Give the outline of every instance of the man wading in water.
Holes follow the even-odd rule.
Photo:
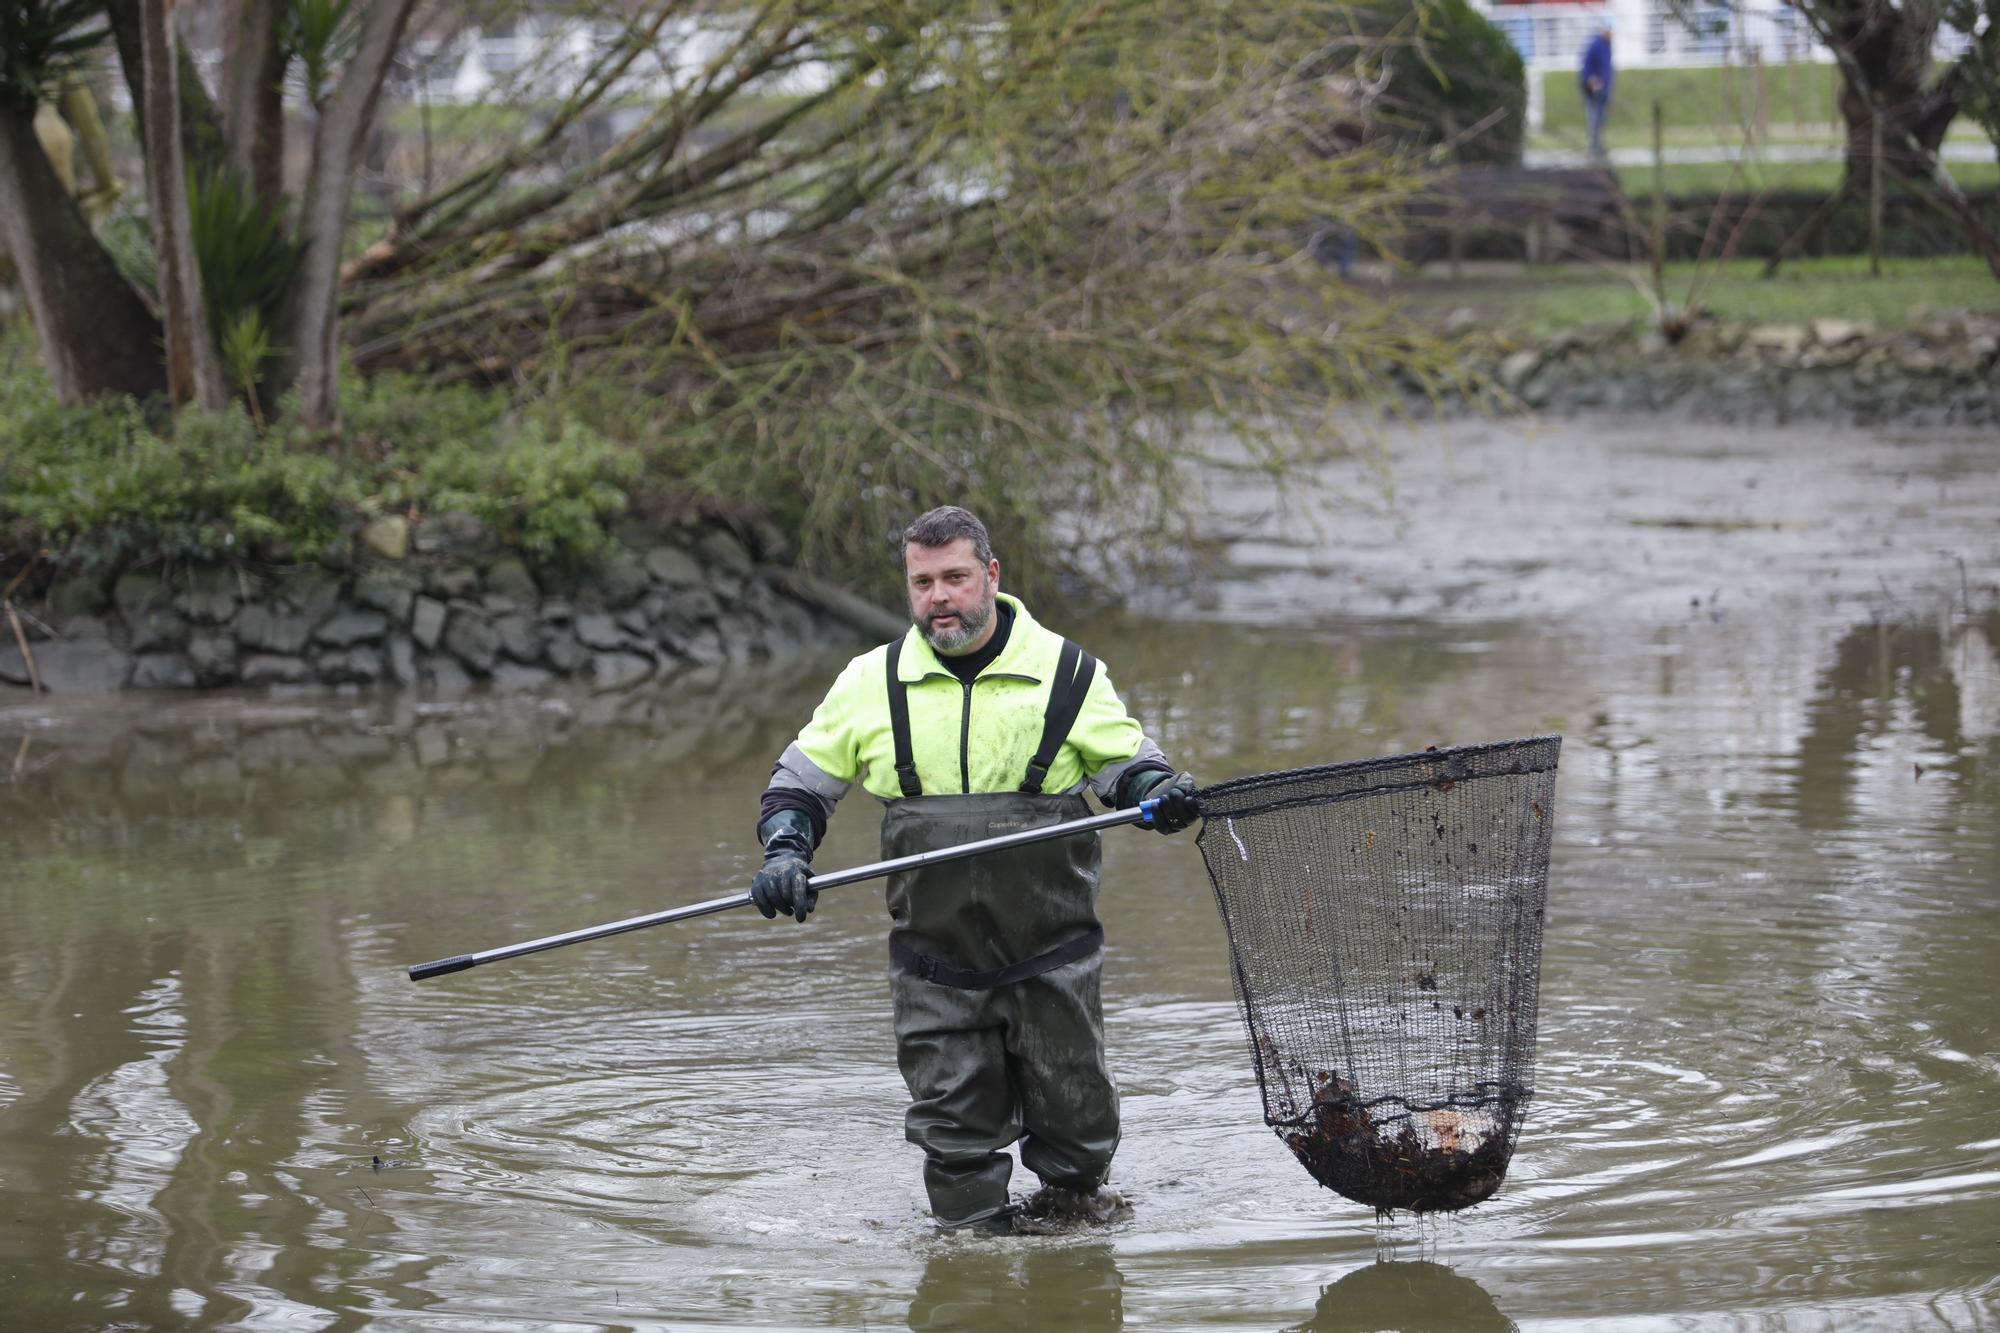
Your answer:
[[[808,866],[834,805],[856,780],[887,804],[881,850],[887,859],[1086,816],[1085,787],[1121,809],[1158,796],[1153,827],[1172,834],[1196,819],[1193,778],[1175,773],[1087,654],[1035,621],[1019,600],[999,592],[1000,567],[978,518],[950,505],[922,515],[904,533],[904,563],[913,630],[851,661],[774,769],[756,829],[766,857],[751,893],[766,919],[786,912],[803,923],[816,904]],[[891,982],[899,1065],[911,1094],[905,1135],[926,1152],[924,1177],[933,1214],[945,1229],[1012,1230],[1007,1146],[1019,1140],[1022,1160],[1044,1182],[1025,1212],[1109,1221],[1124,1204],[1103,1182],[1119,1138],[1116,1087],[1106,1067],[1099,990],[1103,933],[1095,912],[1101,849],[1092,832],[901,873],[889,879]]]

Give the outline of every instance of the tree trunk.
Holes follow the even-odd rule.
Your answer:
[[[103,394],[126,394],[143,398],[165,390],[162,368],[156,352],[160,325],[94,235],[81,209],[60,184],[33,130],[31,117],[0,109],[0,240],[16,261],[40,343],[43,360],[61,402],[72,405]]]
[[[1872,175],[1878,120],[1886,167],[1906,175],[1916,166],[1915,149],[1934,152],[1957,109],[1948,78],[1926,89],[1939,17],[1930,7],[1893,8],[1884,4],[1824,5],[1817,10],[1820,34],[1836,56],[1843,79],[1837,104],[1845,127],[1844,183],[1850,194],[1864,191]]]
[[[1837,60],[1843,82],[1838,105],[1847,129],[1841,197],[1852,198],[1864,192],[1873,176],[1879,143],[1882,166],[1924,193],[1964,226],[1970,243],[1996,276],[2000,278],[2000,241],[1942,168],[1937,154],[1946,132],[1960,109],[1963,67],[1956,65],[1935,81],[1930,80],[1932,51],[1942,15],[1936,6],[1898,6],[1858,0],[1854,2],[1802,6],[1800,11]],[[1790,241],[1766,266],[1767,277],[1796,248]],[[1814,230],[1827,219],[1827,208],[1815,217]]]
[[[210,410],[221,410],[228,398],[215,345],[208,328],[189,220],[186,165],[182,150],[178,104],[177,44],[169,12],[170,0],[141,0],[142,65],[148,98],[144,114],[146,133],[145,165],[164,334],[167,388],[174,407],[193,401]]]
[[[222,124],[189,51],[176,42],[177,96],[183,148],[188,161],[200,175],[207,176],[226,162]],[[141,28],[141,0],[104,0],[104,9],[130,95],[139,143],[146,144],[146,86]]]
[[[221,107],[228,163],[267,209],[277,210],[283,189],[283,138],[282,81],[285,59],[278,20],[278,6],[263,0],[234,0],[223,22],[228,42],[223,64]]]
[[[1941,78],[1930,79],[1933,48],[1940,20],[1934,7],[1867,4],[1834,17],[1827,30],[1844,78],[1840,106],[1846,126],[1844,185],[1850,197],[1865,191],[1873,175],[1878,144],[1883,168],[1933,198],[1943,211],[1961,223],[1974,250],[2000,278],[2000,241],[1940,165],[1939,151],[1947,130],[1960,109],[1962,65],[1951,67]]]
[[[286,359],[272,382],[274,394],[289,382],[299,388],[300,417],[312,424],[331,425],[337,417],[338,361],[336,318],[341,255],[360,147],[371,123],[382,83],[416,0],[374,0],[366,9],[356,50],[333,95],[326,101],[315,128],[311,164],[304,188],[299,227],[305,249],[288,299]]]

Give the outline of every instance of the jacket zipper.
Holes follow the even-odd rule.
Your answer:
[[[1041,683],[1039,678],[1020,673],[1001,672],[977,676],[971,681],[960,682],[962,689],[962,705],[960,747],[961,794],[970,794],[969,759],[969,735],[973,689],[979,680],[1013,679],[1035,684]],[[940,673],[931,672],[922,678],[957,679]]]
[[[969,733],[973,691],[977,676],[972,680],[962,682],[963,690],[963,702],[961,726],[960,750],[962,794],[970,794],[969,781]]]

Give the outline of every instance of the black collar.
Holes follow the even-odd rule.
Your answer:
[[[1014,619],[1014,610],[1007,602],[996,600],[996,624],[993,635],[983,647],[971,653],[957,656],[936,655],[941,663],[962,682],[969,682],[1001,655],[1007,645]]]

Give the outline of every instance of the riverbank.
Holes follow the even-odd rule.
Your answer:
[[[385,385],[355,393],[355,423],[339,448],[308,447],[228,421],[235,434],[148,434],[133,408],[65,414],[33,392],[18,393],[16,424],[34,428],[41,443],[0,463],[11,548],[0,570],[13,620],[0,613],[0,698],[140,690],[407,691],[422,699],[567,686],[613,692],[701,668],[788,660],[810,647],[882,640],[900,631],[901,618],[799,572],[791,538],[768,517],[669,497],[627,449],[476,395]],[[1704,315],[1677,341],[1631,309],[1645,303],[1624,270],[1593,275],[1512,265],[1469,267],[1464,282],[1410,274],[1377,281],[1411,328],[1455,342],[1466,374],[1449,393],[1411,383],[1407,415],[1466,421],[1485,416],[1987,430],[2000,422],[2000,301],[1987,277],[1951,260],[1898,267],[1874,283],[1837,261],[1793,265],[1779,283],[1751,282],[1732,269],[1707,289]],[[1430,465],[1399,454],[1400,494]],[[1692,291],[1693,269],[1669,266],[1669,290]],[[1917,307],[1955,291],[1974,308]]]
[[[99,694],[122,690],[397,687],[448,699],[482,686],[509,693],[568,681],[606,692],[702,667],[786,660],[813,648],[888,636],[901,624],[888,613],[786,567],[782,537],[765,525],[693,527],[656,533],[634,530],[589,564],[532,566],[473,515],[446,511],[414,523],[402,517],[381,518],[317,560],[286,565],[208,560],[97,565],[67,572],[15,599],[0,639],[0,691]]]
[[[144,690],[405,690],[448,699],[482,687],[509,693],[566,683],[610,691],[703,667],[788,659],[813,646],[889,637],[903,621],[796,570],[798,535],[757,505],[731,500],[745,489],[693,480],[713,459],[681,453],[671,460],[589,426],[569,400],[528,399],[393,376],[351,383],[343,429],[329,436],[284,423],[262,426],[240,411],[174,417],[128,400],[59,404],[22,329],[0,335],[0,697]]]
[[[534,563],[474,515],[450,511],[421,518],[382,517],[308,562],[139,559],[74,567],[13,594],[14,623],[0,624],[0,698],[145,690],[392,691],[432,700],[573,686],[588,692],[620,691],[699,669],[793,660],[811,649],[885,639],[902,628],[896,615],[793,569],[784,536],[766,523],[692,525],[655,531],[631,524],[598,560]],[[1409,415],[1469,419],[1492,414],[1637,420],[1671,416],[1694,422],[1985,429],[2000,423],[2000,316],[1948,311],[1906,328],[1824,318],[1804,323],[1701,322],[1679,345],[1631,323],[1602,323],[1538,334],[1461,327],[1473,392],[1437,398],[1411,391]],[[1429,466],[1398,455],[1404,469]]]
[[[1964,260],[1893,261],[1875,278],[1864,260],[1798,260],[1768,280],[1756,262],[1668,264],[1659,283],[1674,304],[1691,309],[1683,337],[1669,338],[1648,291],[1652,278],[1641,265],[1576,265],[1554,267],[1501,263],[1467,265],[1457,280],[1435,270],[1373,275],[1379,291],[1413,325],[1455,338],[1468,367],[1470,388],[1439,401],[1420,393],[1419,411],[1666,414],[1718,422],[1815,422],[1840,425],[1985,426],[2000,420],[2000,287],[1980,263]]]
[[[2000,424],[2000,316],[1954,310],[1912,326],[1883,328],[1868,322],[1828,318],[1802,322],[1705,321],[1675,344],[1658,331],[1621,323],[1589,324],[1540,335],[1499,332],[1473,339],[1467,363],[1480,382],[1498,389],[1502,408],[1561,416],[1667,414],[1716,423],[1822,423],[1865,426],[1982,427]],[[1451,409],[1469,410],[1474,402],[1460,398]]]

